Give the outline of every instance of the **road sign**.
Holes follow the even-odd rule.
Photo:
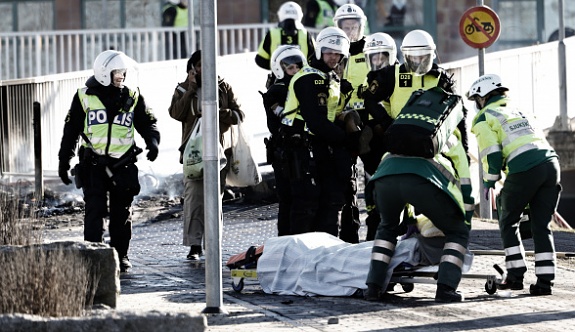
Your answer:
[[[500,21],[498,15],[490,8],[486,6],[477,6],[469,9],[461,16],[459,27],[459,33],[465,43],[474,48],[486,48],[493,44],[498,38],[500,34]]]

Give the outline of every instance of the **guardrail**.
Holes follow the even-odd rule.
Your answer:
[[[32,114],[34,102],[39,102],[42,108],[42,133],[44,168],[54,175],[57,168],[57,153],[62,133],[64,119],[74,93],[92,73],[92,70],[6,81],[0,81],[0,97],[1,103],[0,126],[0,171],[1,175],[14,174],[32,175],[34,167]],[[516,106],[524,113],[536,116],[542,128],[551,127],[559,114],[558,42],[553,42],[529,47],[486,54],[485,71],[498,73],[502,76]],[[185,59],[180,60],[140,63],[137,85],[162,124],[176,125],[162,129],[161,155],[166,154],[170,151],[176,154],[179,146],[179,124],[166,114],[175,85],[185,79]],[[256,65],[254,60],[255,52],[218,57],[218,74],[224,77],[232,86],[247,117],[247,124],[250,133],[259,137],[267,133],[265,116],[258,90],[263,91],[267,72]],[[469,58],[464,60],[441,64],[456,78],[458,94],[463,95],[478,75],[477,58]],[[575,59],[575,37],[565,39],[567,59]],[[575,117],[575,98],[569,98],[568,102],[569,118]],[[567,86],[571,91],[575,86],[575,76],[567,74]],[[472,121],[474,106],[465,99],[466,106],[471,111],[467,121]],[[572,66],[568,62],[567,69],[571,73]],[[169,157],[173,161],[179,158]]]
[[[104,50],[114,49],[123,51],[140,63],[153,62],[176,59],[173,54],[182,54],[181,49],[185,46],[191,52],[199,47],[200,33],[199,27],[194,27],[193,36],[189,36],[186,28],[151,28],[129,29],[93,30],[72,30],[29,32],[6,32],[0,33],[0,80],[15,79],[40,76],[91,69],[95,57]],[[250,24],[248,25],[222,25],[218,26],[219,55],[227,55],[236,53],[257,51],[259,44],[272,24]],[[184,46],[178,41],[184,40]],[[188,46],[195,43],[195,47]]]

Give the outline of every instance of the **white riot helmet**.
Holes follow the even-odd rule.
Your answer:
[[[94,72],[94,76],[99,83],[105,86],[110,85],[112,80],[112,71],[122,69],[127,70],[135,68],[136,63],[133,59],[129,57],[122,52],[113,50],[106,50],[98,55],[95,60],[93,66]]]
[[[180,2],[180,0],[168,0],[168,2],[174,5],[178,5]]]
[[[410,71],[419,76],[424,75],[431,70],[435,54],[436,46],[430,34],[422,30],[413,30],[404,37],[401,47],[406,66]]]
[[[370,71],[375,71],[396,63],[397,55],[396,43],[392,37],[386,33],[378,32],[367,37],[366,40],[363,51],[365,55],[367,65]]]
[[[279,9],[277,13],[279,21],[281,22],[287,19],[293,19],[296,23],[301,21],[303,17],[303,12],[299,4],[293,1],[289,1],[282,4]]]
[[[333,18],[334,24],[345,32],[349,38],[352,43],[359,40],[364,36],[364,32],[367,19],[362,9],[358,6],[354,4],[345,4],[338,8]]]
[[[291,45],[281,45],[272,53],[271,60],[271,69],[273,73],[278,79],[282,79],[285,75],[284,75],[286,67],[290,65],[295,64],[301,69],[305,65],[307,65],[307,61],[305,56],[301,50],[297,46]]]
[[[341,6],[345,4],[353,3],[353,0],[336,0],[332,1],[338,6]]]
[[[319,32],[316,38],[316,42],[315,51],[316,59],[320,60],[322,56],[322,50],[330,50],[334,51],[343,55],[343,58],[347,58],[349,55],[350,41],[344,31],[336,27],[327,27]]]
[[[502,84],[501,78],[495,74],[487,74],[478,78],[471,86],[469,90],[466,95],[469,100],[475,100],[475,97],[478,96],[483,98],[484,97],[491,92],[496,90],[505,91],[510,90]]]

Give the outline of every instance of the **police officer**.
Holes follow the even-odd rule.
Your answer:
[[[275,83],[271,86],[263,96],[264,106],[266,112],[268,129],[271,134],[270,138],[266,141],[266,148],[268,159],[268,163],[271,163],[274,171],[276,190],[279,202],[278,211],[278,236],[286,235],[290,235],[290,214],[292,203],[289,175],[289,160],[286,155],[292,152],[288,141],[283,138],[285,134],[281,129],[281,113],[284,108],[288,92],[288,87],[292,77],[304,66],[308,64],[305,56],[297,46],[289,45],[281,45],[273,53],[271,59],[271,67],[276,79]]]
[[[308,0],[306,7],[306,13],[304,21],[304,25],[307,27],[322,29],[326,27],[333,26],[333,16],[339,5],[336,1],[332,0]]]
[[[271,54],[281,45],[294,45],[298,46],[307,59],[311,58],[313,55],[315,44],[313,37],[301,23],[303,15],[301,8],[296,2],[289,1],[282,4],[277,12],[279,20],[278,26],[269,30],[259,46],[255,59],[256,64],[260,67],[267,70],[271,70]],[[273,73],[271,73],[265,88],[268,88],[274,81]]]
[[[188,25],[188,0],[168,0],[168,2],[164,5],[162,15],[162,27],[186,28]],[[170,46],[173,52],[171,53],[172,59],[186,58],[188,54],[186,43],[186,33],[183,31],[178,33],[167,33],[166,54],[170,54]],[[180,52],[178,52],[178,47],[180,48]],[[170,44],[170,38],[172,43]]]
[[[354,91],[351,95],[345,106],[345,111],[348,117],[353,115],[359,118],[360,129],[364,129],[364,139],[369,140],[371,137],[371,128],[362,126],[367,122],[367,115],[364,110],[363,99],[361,96],[362,85],[366,80],[368,70],[363,52],[365,41],[364,33],[367,20],[361,8],[354,4],[345,4],[337,9],[333,19],[335,25],[345,32],[350,40],[350,53],[345,66],[342,66],[343,71],[342,76],[345,81],[349,82],[351,87]],[[361,223],[359,217],[359,209],[357,205],[357,169],[355,161],[352,168],[352,176],[348,185],[346,195],[345,204],[342,210],[340,221],[340,238],[345,241],[351,243],[359,243],[359,229]],[[365,148],[360,148],[359,155],[368,153],[369,149],[369,142],[364,143]]]
[[[389,66],[394,66],[398,64],[397,59],[397,51],[394,39],[389,34],[378,32],[367,37],[363,51],[369,72],[377,72]],[[360,155],[363,164],[365,175],[367,181],[374,174],[385,152],[385,148],[383,140],[384,134],[384,129],[380,122],[381,118],[375,118],[369,114],[364,110],[363,114],[365,125],[371,129],[373,137],[369,143],[369,152]],[[374,239],[379,221],[379,216],[376,209],[369,208],[366,220],[367,230],[366,241],[370,241]],[[379,112],[384,112],[380,108]],[[383,125],[387,127],[388,123]]]
[[[368,87],[363,94],[366,110],[378,125],[376,132],[384,132],[400,112],[413,92],[422,89],[426,90],[435,87],[440,87],[447,92],[454,93],[454,82],[445,70],[441,68],[434,62],[436,46],[430,34],[422,30],[413,30],[406,35],[402,42],[401,49],[404,59],[404,63],[385,67],[368,73]],[[465,123],[466,111],[464,107],[464,118],[458,125],[460,135],[464,149],[468,150],[467,130]],[[378,219],[373,211],[374,206],[368,206],[367,211],[372,216],[367,224],[369,233],[373,234],[373,230],[377,228]],[[465,196],[466,219],[470,222],[474,209],[473,200]],[[468,173],[460,175],[463,184],[470,185],[470,177]]]
[[[552,233],[548,225],[557,207],[561,189],[560,182],[560,167],[557,155],[545,138],[544,134],[516,108],[507,96],[508,89],[503,85],[500,77],[495,74],[488,74],[480,77],[472,84],[467,95],[470,100],[475,101],[478,112],[473,121],[472,132],[476,135],[484,173],[483,178],[484,194],[488,199],[489,191],[501,177],[502,170],[506,173],[505,181],[500,193],[499,225],[506,256],[507,277],[503,282],[497,285],[499,289],[523,290],[523,279],[526,269],[524,250],[520,234],[517,230],[517,225],[526,206],[529,206],[531,229],[535,250],[535,273],[538,281],[530,286],[530,295],[551,295],[555,271],[555,253]]]
[[[314,231],[321,231],[338,236],[338,215],[343,205],[346,185],[351,175],[352,151],[357,150],[360,132],[347,134],[342,123],[337,122],[338,113],[342,111],[340,85],[340,81],[334,70],[349,55],[349,38],[340,28],[328,27],[318,33],[315,55],[309,66],[305,66],[291,80],[285,108],[282,114],[282,123],[286,126],[294,146],[300,146],[295,157],[299,166],[294,172],[295,176],[291,178],[292,190],[291,233],[296,234]]]
[[[74,155],[79,136],[83,136],[79,154],[80,163],[76,170],[76,180],[82,184],[85,204],[84,241],[103,242],[105,219],[109,214],[109,224],[110,246],[116,250],[120,259],[120,271],[125,272],[132,266],[127,256],[132,233],[131,206],[133,199],[140,191],[136,161],[134,128],[144,139],[148,150],[147,157],[151,162],[157,158],[160,134],[156,126],[156,119],[140,94],[138,89],[131,89],[123,84],[129,69],[135,65],[135,61],[119,51],[107,50],[98,55],[94,63],[94,75],[87,80],[85,87],[79,89],[74,96],[65,122],[59,155],[59,166],[58,173],[63,183],[68,185],[72,182],[68,175],[70,160]]]

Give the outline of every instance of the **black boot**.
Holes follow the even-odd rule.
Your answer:
[[[192,245],[190,248],[190,250],[187,256],[187,259],[196,261],[199,260],[200,260],[200,256],[202,255],[202,247],[199,245]]]
[[[523,278],[518,278],[511,275],[508,275],[505,280],[501,282],[496,284],[497,285],[497,289],[502,290],[522,290],[524,287],[523,282]]]
[[[538,278],[536,284],[531,284],[530,287],[530,294],[535,296],[548,295],[552,295],[552,290],[553,282],[545,280]]]
[[[364,299],[368,301],[380,301],[382,297],[382,289],[380,286],[373,284],[368,284],[368,288],[364,291]]]
[[[438,283],[436,292],[435,301],[436,302],[444,303],[461,302],[464,300],[464,296],[459,292],[458,292],[453,288],[447,285]]]
[[[120,257],[120,272],[127,272],[131,267],[132,269],[132,265],[127,255],[124,255],[126,256]]]

